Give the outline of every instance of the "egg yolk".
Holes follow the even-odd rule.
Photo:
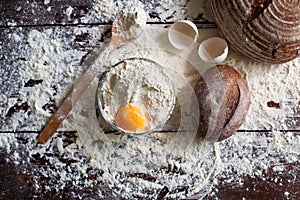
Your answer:
[[[137,107],[130,104],[129,104],[125,106],[121,106],[118,110],[116,114],[115,120],[118,126],[123,129],[129,131],[135,132],[139,132],[146,131],[147,127],[147,118],[146,116],[141,109]]]

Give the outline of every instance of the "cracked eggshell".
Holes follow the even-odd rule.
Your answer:
[[[223,62],[226,58],[228,54],[228,46],[227,42],[223,39],[218,37],[213,37],[205,40],[201,43],[198,49],[198,53],[201,59],[206,62],[211,63],[219,63]]]
[[[168,37],[171,44],[176,48],[181,50],[189,48],[197,39],[198,35],[198,29],[194,23],[188,20],[180,20],[172,24],[168,32]]]

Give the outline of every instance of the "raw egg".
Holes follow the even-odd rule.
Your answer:
[[[117,125],[121,128],[128,131],[137,132],[142,132],[147,130],[148,128],[148,122],[146,114],[139,108],[131,104],[127,104],[129,105],[119,107],[119,108],[117,111],[115,119]]]

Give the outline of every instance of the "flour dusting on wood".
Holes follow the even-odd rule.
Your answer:
[[[19,61],[17,71],[18,78],[23,83],[16,83],[20,89],[18,94],[8,93],[0,98],[0,103],[9,108],[21,108],[21,112],[14,112],[1,108],[2,119],[10,113],[9,121],[1,125],[0,146],[10,155],[6,160],[19,166],[32,165],[34,188],[37,194],[41,191],[58,192],[71,183],[78,191],[85,190],[101,185],[102,190],[95,190],[94,197],[155,198],[160,194],[169,198],[202,197],[209,193],[213,196],[213,185],[224,178],[228,183],[243,184],[242,175],[264,179],[267,170],[278,172],[286,170],[286,163],[299,164],[300,154],[300,132],[283,131],[291,128],[299,130],[299,107],[300,93],[298,89],[300,72],[300,59],[279,65],[263,65],[245,59],[231,50],[225,62],[235,67],[247,79],[251,92],[252,101],[247,118],[240,131],[228,139],[219,143],[211,143],[195,144],[188,140],[182,142],[182,133],[155,133],[146,137],[133,137],[111,134],[105,134],[99,124],[96,114],[96,97],[97,79],[92,83],[62,126],[59,133],[46,145],[37,144],[37,135],[51,114],[60,103],[75,79],[87,69],[81,65],[83,59],[103,38],[108,28],[103,27],[80,27],[71,29],[63,34],[59,27],[27,31],[26,28],[7,33],[8,45],[24,41],[28,43],[23,51],[12,49],[11,56],[23,55],[24,60]],[[183,93],[187,87],[192,87],[197,79],[197,72],[201,73],[210,67],[195,56],[196,52],[177,51],[167,42],[167,30],[158,25],[146,30],[137,41],[119,49],[111,55],[110,64],[128,57],[146,57],[170,68],[171,71],[178,75],[178,90]],[[199,41],[218,34],[217,29],[201,30]],[[106,4],[110,7],[99,8],[102,1],[97,1],[98,9],[107,9],[101,14],[115,13],[114,3]],[[79,192],[70,194],[74,198],[87,198]],[[269,133],[245,132],[241,130],[258,130],[265,130]],[[42,185],[41,177],[49,179],[49,186]],[[11,134],[8,130],[24,130],[25,133]],[[35,167],[36,160],[43,160],[44,166]],[[181,102],[182,106],[190,104],[184,97]],[[269,106],[271,101],[277,103],[280,108]],[[179,110],[183,116],[189,117],[190,113]],[[169,1],[162,1],[163,7],[169,7]],[[71,8],[65,13],[71,16]],[[278,177],[274,182],[284,181]],[[289,190],[284,194],[289,197]],[[294,178],[300,179],[296,173]],[[32,87],[25,87],[26,83]]]

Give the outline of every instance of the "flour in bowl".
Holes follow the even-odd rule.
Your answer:
[[[140,108],[146,113],[149,122],[147,130],[152,130],[164,124],[164,123],[168,118],[172,111],[175,101],[175,92],[171,81],[165,72],[163,67],[156,63],[150,60],[139,58],[134,58],[132,59],[126,59],[110,69],[105,75],[101,81],[99,92],[100,99],[103,99],[102,105],[104,114],[109,121],[115,122],[116,113],[119,108],[128,104],[131,104]]]

